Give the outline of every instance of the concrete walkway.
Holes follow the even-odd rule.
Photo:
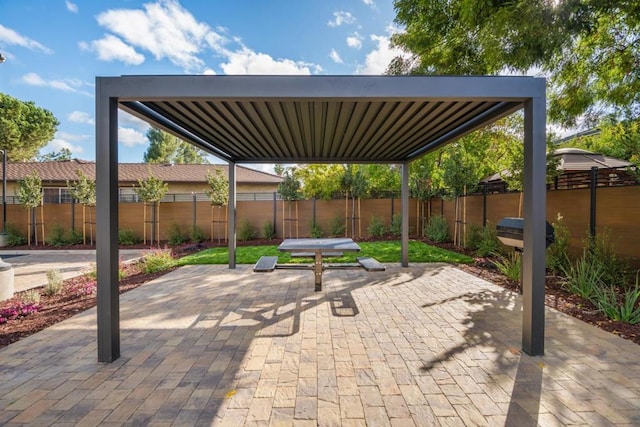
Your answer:
[[[14,274],[14,292],[19,292],[41,286],[47,283],[46,273],[50,270],[56,270],[61,273],[65,280],[88,272],[95,268],[96,262],[96,250],[8,250],[0,250],[0,257],[5,262],[13,266]],[[119,251],[121,261],[126,261],[138,258],[144,254],[145,250],[141,249],[128,249]]]
[[[640,425],[640,346],[548,308],[546,356],[532,358],[519,352],[521,332],[520,296],[444,264],[414,264],[408,269],[391,264],[386,272],[372,273],[356,270],[326,271],[323,292],[315,293],[310,272],[285,269],[263,274],[252,273],[249,265],[231,271],[224,266],[186,266],[121,296],[121,358],[110,364],[97,364],[95,308],[0,350],[0,425],[99,425],[340,426],[485,425],[489,426]]]

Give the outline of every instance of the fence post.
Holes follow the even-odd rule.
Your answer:
[[[277,231],[276,233],[277,227],[277,192],[273,191],[273,228],[274,232],[277,237]]]
[[[193,207],[192,218],[192,232],[195,237],[195,235],[197,218],[196,214],[197,204],[197,196],[195,192],[192,192]]]
[[[592,241],[595,237],[596,230],[596,193],[598,174],[598,167],[594,165],[591,169],[590,192],[590,222],[589,229],[590,237]]]
[[[487,182],[484,182],[483,185],[483,227],[486,227],[487,217]]]
[[[75,230],[75,198],[72,197],[70,207],[71,205],[71,231],[74,232]]]

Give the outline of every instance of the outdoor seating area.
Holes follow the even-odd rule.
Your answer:
[[[261,256],[254,266],[253,271],[259,273],[272,272],[276,269],[291,269],[314,270],[315,292],[322,291],[322,280],[323,272],[330,269],[363,268],[367,271],[385,271],[386,267],[372,257],[358,257],[355,263],[330,264],[323,262],[325,258],[343,257],[343,252],[359,252],[361,247],[350,238],[298,238],[296,239],[285,239],[277,248],[282,252],[290,252],[292,258],[298,257],[315,259],[313,264],[299,264],[295,263],[285,264],[279,264],[277,256]]]
[[[546,307],[546,355],[533,357],[521,352],[522,296],[463,272],[449,264],[388,265],[386,271],[372,274],[350,269],[326,271],[323,292],[313,292],[307,271],[277,269],[272,274],[254,274],[250,265],[241,265],[236,269],[212,265],[186,266],[120,296],[122,356],[111,363],[96,363],[96,308],[90,310],[0,350],[0,425],[100,424],[129,425],[391,425],[638,425],[640,421],[640,370],[637,345]]]

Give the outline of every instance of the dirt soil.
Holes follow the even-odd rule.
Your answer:
[[[95,280],[87,275],[65,280],[63,290],[60,294],[51,296],[41,295],[40,307],[37,312],[10,320],[0,325],[0,347],[6,346],[96,305]],[[634,325],[609,320],[588,301],[562,290],[560,278],[549,274],[546,278],[546,305],[640,345],[640,324]],[[506,279],[486,258],[476,258],[473,264],[457,266],[462,270],[515,292],[520,292],[519,284]],[[121,267],[126,275],[120,282],[120,294],[129,291],[167,273],[172,270],[149,274],[143,272],[138,264],[130,264]],[[173,256],[180,257],[212,246],[226,246],[226,242],[205,242],[201,244],[185,244],[171,249]],[[16,305],[20,302],[19,295],[11,299],[0,303],[0,311]],[[238,245],[251,244],[279,244],[280,240],[254,241],[237,243]],[[451,244],[428,243],[454,251],[465,253],[465,251]],[[93,247],[77,245],[72,247],[59,247],[59,249],[93,249]],[[149,244],[123,247],[129,249],[150,249]],[[25,249],[55,249],[45,246],[22,248]],[[166,247],[166,242],[161,242],[160,248]]]

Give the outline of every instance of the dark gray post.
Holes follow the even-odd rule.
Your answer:
[[[273,230],[276,237],[277,235],[277,192],[274,191],[273,194]]]
[[[236,190],[236,163],[230,162],[228,166],[229,174],[228,180],[229,180],[228,226],[228,234],[229,238],[228,242],[229,262],[229,269],[236,269]]]
[[[195,234],[197,223],[197,211],[196,213],[197,207],[197,196],[195,192],[192,192],[193,209],[192,210],[192,232],[194,236]]]
[[[401,213],[402,217],[401,230],[401,263],[402,267],[409,267],[409,247],[408,249],[409,241],[409,163],[403,163],[401,167],[402,174],[401,179]]]
[[[97,272],[97,312],[98,362],[112,362],[120,357],[120,346],[118,252],[118,138],[117,99],[104,94],[101,78],[96,80],[96,173],[97,239],[96,250]]]
[[[545,280],[546,186],[545,182],[546,166],[546,155],[545,132],[546,120],[545,93],[544,80],[541,80],[539,95],[526,100],[524,104],[525,120],[524,151],[524,248],[522,256],[523,267],[522,274],[523,300],[523,329],[522,343],[523,351],[531,356],[544,354],[545,319]]]
[[[75,198],[73,197],[72,196],[70,205],[71,209],[71,230],[74,231],[75,231]]]
[[[487,182],[483,183],[483,227],[486,227],[487,217]]]
[[[590,195],[590,219],[589,230],[590,238],[592,242],[595,237],[596,231],[596,194],[598,175],[598,170],[597,166],[593,166],[591,169]]]

